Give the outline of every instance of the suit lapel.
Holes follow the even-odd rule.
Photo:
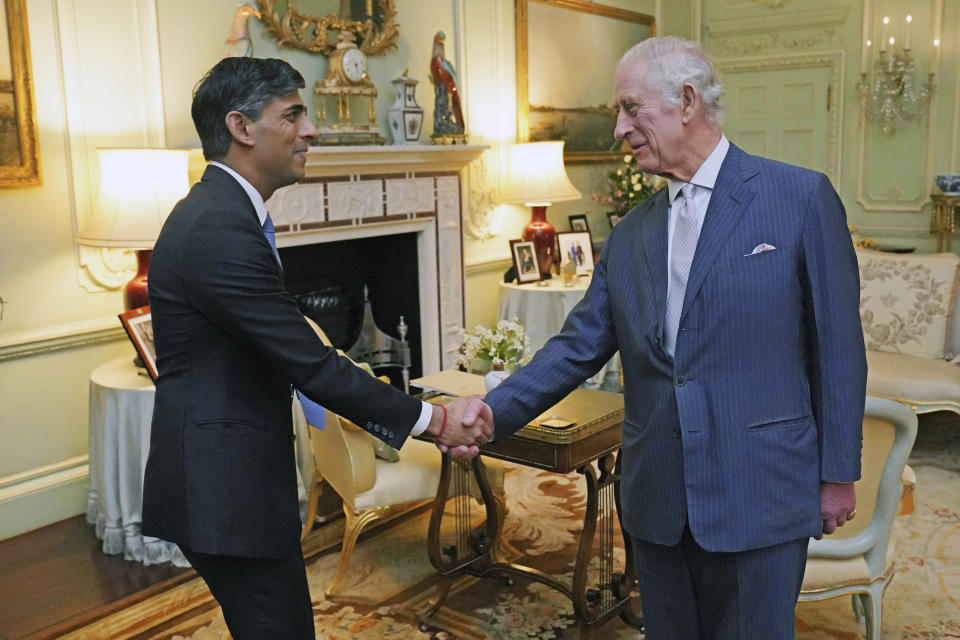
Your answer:
[[[639,274],[636,281],[652,287],[655,309],[662,325],[665,310],[667,279],[667,225],[669,205],[668,189],[664,188],[656,195],[650,211],[641,217],[641,231],[635,238],[637,252],[643,256],[649,277],[642,277],[646,274]]]
[[[754,196],[753,190],[749,187],[748,182],[758,171],[751,161],[749,156],[731,143],[726,157],[722,163],[704,220],[688,278],[680,318],[682,322],[702,285],[707,273],[714,263],[726,239],[739,222],[744,212]]]

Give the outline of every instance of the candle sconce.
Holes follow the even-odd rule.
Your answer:
[[[886,39],[886,29],[889,19],[884,17],[884,32],[878,57],[872,61],[872,78],[866,67],[867,59],[861,70],[861,78],[856,88],[860,96],[862,116],[867,120],[878,122],[883,133],[892,135],[900,122],[919,121],[926,122],[929,114],[930,103],[935,90],[934,78],[940,41],[934,41],[932,66],[924,84],[915,83],[914,76],[916,69],[909,42],[909,28],[911,17],[907,16],[907,29],[904,47],[899,53],[894,49],[895,38]],[[868,39],[865,50],[869,52],[872,43]]]

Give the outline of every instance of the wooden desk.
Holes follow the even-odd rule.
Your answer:
[[[443,578],[436,597],[427,611],[418,616],[423,630],[429,627],[429,619],[442,607],[454,578],[463,573],[484,577],[506,577],[509,585],[511,575],[520,575],[556,589],[571,599],[582,638],[589,638],[593,630],[618,614],[625,622],[639,628],[642,624],[636,586],[635,566],[629,536],[623,536],[626,559],[623,573],[613,571],[614,515],[620,526],[619,491],[620,451],[623,420],[623,396],[614,393],[578,388],[562,401],[505,441],[489,444],[481,449],[481,455],[470,461],[454,461],[443,455],[440,481],[428,531],[428,550],[431,563]],[[585,477],[587,500],[583,529],[574,566],[572,586],[534,568],[496,560],[495,553],[504,517],[490,491],[483,468],[482,457],[490,457],[563,474],[576,470]],[[456,505],[456,542],[444,545],[440,538],[441,525],[451,487],[467,482],[471,470],[483,497],[485,508],[485,525],[475,528],[466,505]],[[588,569],[595,540],[600,548],[598,580],[590,585]],[[551,416],[559,416],[577,421],[572,427],[557,430],[539,423]],[[431,401],[442,400],[443,396],[432,396]]]

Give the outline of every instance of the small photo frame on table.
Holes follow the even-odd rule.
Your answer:
[[[530,282],[537,282],[542,280],[542,275],[539,268],[535,245],[533,241],[528,241],[517,239],[510,241],[511,253],[518,283],[522,284]]]
[[[129,338],[133,344],[145,369],[154,382],[157,378],[156,356],[150,309],[149,305],[130,310],[118,315]]]
[[[620,221],[621,217],[619,214],[612,212],[607,212],[608,221],[611,229]]]
[[[590,233],[589,224],[588,225],[587,215],[585,214],[579,214],[569,215],[568,218],[570,227],[570,231],[577,232],[585,232]]]
[[[586,275],[594,269],[594,260],[590,232],[557,232],[561,263],[565,260],[572,260],[576,265],[576,275]]]

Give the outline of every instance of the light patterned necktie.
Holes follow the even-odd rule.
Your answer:
[[[264,221],[262,228],[264,234],[273,251],[278,264],[280,264],[282,269],[282,263],[276,246],[275,233],[275,228],[271,217],[268,212]]]
[[[695,186],[691,184],[685,184],[681,189],[682,199],[674,228],[669,269],[664,332],[664,349],[672,358],[674,354],[680,318],[688,277],[698,240],[699,228],[694,200]]]

